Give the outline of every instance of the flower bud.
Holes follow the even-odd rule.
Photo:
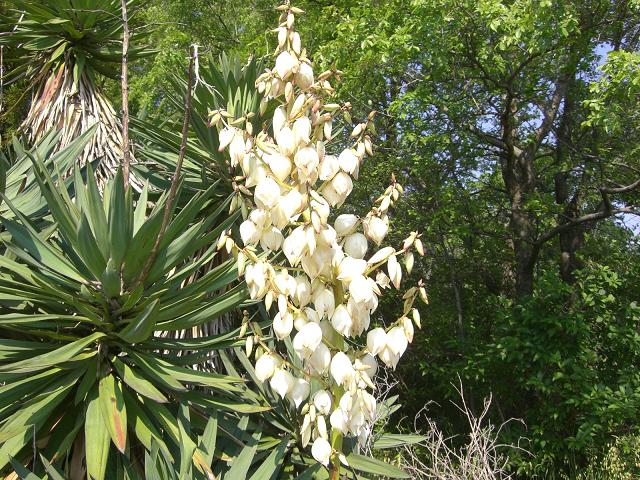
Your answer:
[[[285,108],[283,106],[279,106],[274,111],[272,124],[273,126],[274,135],[277,135],[284,126],[286,125],[287,117]]]
[[[399,264],[395,255],[393,255],[388,258],[387,265],[388,271],[391,282],[396,288],[399,288],[402,275],[400,264]]]

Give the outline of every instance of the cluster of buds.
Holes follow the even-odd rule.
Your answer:
[[[237,170],[237,193],[232,208],[242,208],[244,220],[239,229],[243,245],[237,245],[225,233],[218,244],[236,255],[252,299],[264,300],[267,311],[273,311],[272,329],[276,347],[270,346],[257,327],[247,339],[247,354],[255,353],[255,375],[283,399],[292,402],[300,413],[302,447],[310,444],[313,457],[325,466],[347,462],[340,448],[344,434],[365,438],[376,417],[375,377],[379,361],[394,369],[421,322],[413,301],[427,296],[421,283],[405,292],[403,314],[385,327],[369,328],[384,289],[399,288],[403,274],[400,259],[409,273],[413,266],[413,250],[424,255],[419,233],[413,231],[400,249],[382,245],[389,228],[388,210],[398,201],[404,191],[395,178],[364,219],[348,213],[331,218],[332,209],[341,206],[350,194],[364,158],[372,154],[373,112],[365,122],[354,125],[348,146],[337,155],[330,153],[333,123],[337,115],[344,115],[350,124],[349,106],[324,102],[334,92],[329,81],[340,73],[332,69],[316,76],[298,35],[293,29],[296,13],[302,12],[287,3],[277,8],[281,11],[275,66],[258,77],[256,85],[266,101],[277,103],[270,126],[255,135],[250,117],[235,119],[215,111],[212,122],[219,128],[220,151],[228,150],[230,167]],[[288,357],[280,346],[290,338],[296,358]]]

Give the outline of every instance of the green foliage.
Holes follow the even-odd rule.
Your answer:
[[[190,367],[202,363],[212,350],[229,347],[233,334],[182,341],[157,337],[158,332],[169,332],[197,326],[239,306],[246,298],[243,284],[213,298],[209,297],[238,278],[235,265],[231,259],[184,285],[185,280],[216,255],[215,240],[235,219],[235,215],[220,217],[228,202],[213,196],[214,187],[193,196],[184,208],[173,213],[148,274],[140,277],[158,233],[165,204],[164,195],[148,213],[146,188],[134,204],[132,189],[124,190],[121,173],[99,193],[89,167],[86,184],[77,168],[72,183],[73,200],[65,188],[59,188],[44,163],[32,156],[37,185],[50,210],[53,224],[45,229],[31,222],[5,194],[2,198],[14,216],[2,216],[7,253],[0,258],[0,307],[2,402],[0,464],[5,467],[12,457],[29,459],[31,438],[46,439],[41,451],[48,461],[68,470],[83,457],[74,445],[84,437],[88,472],[94,479],[104,478],[110,461],[123,462],[114,458],[116,449],[132,461],[129,451],[160,449],[167,458],[182,458],[180,470],[191,469],[191,458],[200,472],[209,472],[211,460],[181,425],[189,415],[201,415],[209,409],[243,413],[265,410],[239,377],[200,372]],[[77,139],[66,153],[72,157],[81,150],[86,138]],[[201,256],[191,255],[202,248]]]
[[[50,71],[56,72],[65,61],[74,65],[74,78],[77,83],[85,71],[91,77],[97,72],[105,76],[115,78],[119,77],[118,70],[113,68],[113,64],[119,64],[121,60],[121,39],[123,31],[120,0],[57,0],[44,3],[27,0],[12,0],[13,6],[11,14],[4,17],[1,26],[2,31],[11,33],[0,37],[0,45],[4,46],[8,59],[14,63],[14,69],[7,74],[9,80],[23,76],[38,83]],[[144,30],[139,30],[131,39],[133,45],[129,52],[130,58],[134,59],[150,52],[136,43],[144,34]],[[128,0],[128,7],[133,9],[137,2]]]
[[[520,471],[551,479],[557,471],[577,469],[584,465],[588,455],[601,455],[613,434],[637,429],[640,404],[640,377],[637,370],[640,357],[640,306],[627,300],[626,290],[636,281],[629,277],[623,278],[605,266],[591,265],[580,273],[576,291],[549,275],[541,282],[535,296],[512,311],[507,303],[497,310],[500,321],[492,343],[469,359],[466,369],[466,378],[479,381],[492,389],[506,414],[526,418],[527,430],[512,428],[509,434],[513,442],[521,436],[528,438],[529,442],[520,444],[533,453],[533,457],[524,454],[519,462]]]

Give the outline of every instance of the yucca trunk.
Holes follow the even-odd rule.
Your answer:
[[[62,134],[55,148],[56,152],[65,147],[96,123],[97,128],[93,137],[76,161],[81,168],[89,161],[93,164],[98,185],[101,189],[108,179],[113,178],[122,160],[122,129],[121,122],[109,100],[99,91],[83,69],[78,79],[74,79],[74,67],[66,62],[56,70],[51,71],[45,81],[41,83],[33,99],[29,112],[22,126],[32,144],[41,139],[45,134],[53,129],[60,129]],[[139,180],[132,176],[130,182],[138,191],[141,185]]]

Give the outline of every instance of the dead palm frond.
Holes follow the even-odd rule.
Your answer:
[[[29,0],[16,0],[14,11],[3,20],[0,42],[7,58],[17,67],[6,75],[5,84],[22,79],[29,80],[32,96],[31,106],[21,128],[30,143],[36,143],[51,130],[61,130],[56,150],[60,150],[91,127],[97,125],[94,136],[76,162],[81,166],[89,162],[93,163],[99,185],[112,178],[122,160],[122,131],[121,122],[109,100],[101,92],[97,83],[98,76],[119,78],[123,27],[120,15],[120,0],[55,0],[44,2]],[[132,59],[151,52],[140,48],[130,48],[128,57]],[[132,177],[133,186],[139,186],[139,181]],[[135,2],[130,1],[131,6],[135,8]]]

